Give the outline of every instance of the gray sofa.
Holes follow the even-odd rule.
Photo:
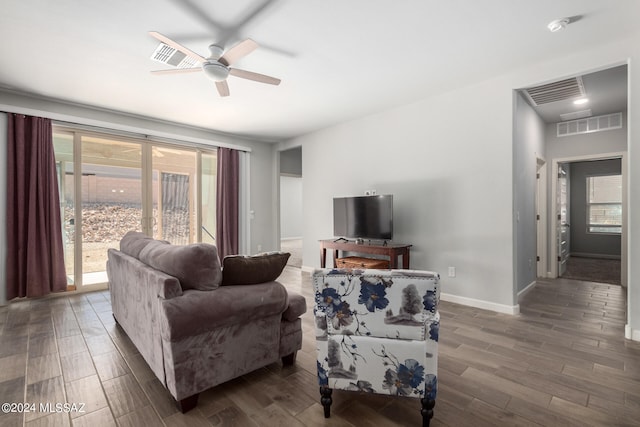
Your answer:
[[[107,267],[113,314],[116,320],[129,337],[160,381],[172,395],[181,411],[185,412],[197,405],[198,394],[207,389],[282,359],[283,364],[293,364],[297,350],[301,349],[302,335],[300,316],[307,310],[304,296],[289,292],[271,276],[279,274],[283,257],[285,264],[289,254],[276,253],[252,257],[227,257],[222,271],[215,246],[206,244],[179,246],[152,239],[139,232],[128,232],[120,243],[120,250],[109,249]]]

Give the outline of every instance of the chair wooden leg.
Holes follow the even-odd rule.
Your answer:
[[[422,409],[421,407],[421,412],[423,419],[423,427],[429,427],[431,418],[433,417],[434,413],[433,409],[435,405],[435,400],[431,399],[423,398],[421,400]]]
[[[324,409],[324,417],[329,419],[330,415],[330,407],[332,403],[332,399],[331,397],[332,393],[332,389],[331,389],[327,387],[320,387],[321,399],[321,404],[323,405]]]
[[[198,402],[199,394],[200,393],[196,393],[196,394],[176,402],[178,409],[183,413],[185,413],[196,407]]]

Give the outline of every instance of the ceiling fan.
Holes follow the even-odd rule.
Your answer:
[[[257,43],[251,39],[245,39],[229,49],[225,52],[223,47],[213,44],[209,46],[210,55],[206,58],[198,54],[165,36],[155,31],[150,31],[150,35],[166,45],[180,52],[195,61],[201,63],[200,67],[170,69],[164,70],[157,70],[150,72],[155,75],[197,72],[203,71],[205,75],[214,81],[218,92],[223,97],[230,96],[229,87],[226,80],[229,75],[267,84],[279,85],[281,80],[270,76],[236,68],[229,67],[238,60],[252,52],[258,47]]]

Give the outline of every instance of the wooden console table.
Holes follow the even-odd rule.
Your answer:
[[[374,244],[366,242],[362,243],[358,243],[351,241],[327,239],[328,240],[320,240],[320,263],[322,268],[326,268],[326,255],[327,249],[331,249],[333,253],[333,266],[336,267],[336,260],[340,251],[345,251],[359,253],[382,255],[389,257],[390,268],[394,269],[398,268],[398,256],[402,255],[402,269],[409,269],[410,257],[409,251],[412,245],[408,244],[403,244],[389,243],[385,245],[381,244]]]

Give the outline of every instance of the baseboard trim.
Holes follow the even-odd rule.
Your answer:
[[[464,297],[445,293],[440,293],[441,300],[459,304],[478,308],[511,315],[518,315],[520,312],[519,305],[510,306],[487,301]]]
[[[573,252],[569,255],[571,256],[581,258],[605,259],[621,260],[621,256],[619,255],[604,254],[584,253],[577,252]]]
[[[305,266],[304,264],[301,268],[302,271],[305,272],[309,273],[313,273],[313,271],[318,267]]]
[[[637,341],[640,342],[640,330],[634,330],[630,325],[626,324],[625,327],[625,338],[633,341]]]
[[[535,285],[536,285],[537,281],[533,281],[523,289],[522,290],[518,292],[517,299],[518,297],[518,303],[520,303],[521,299],[529,292],[534,289]]]

